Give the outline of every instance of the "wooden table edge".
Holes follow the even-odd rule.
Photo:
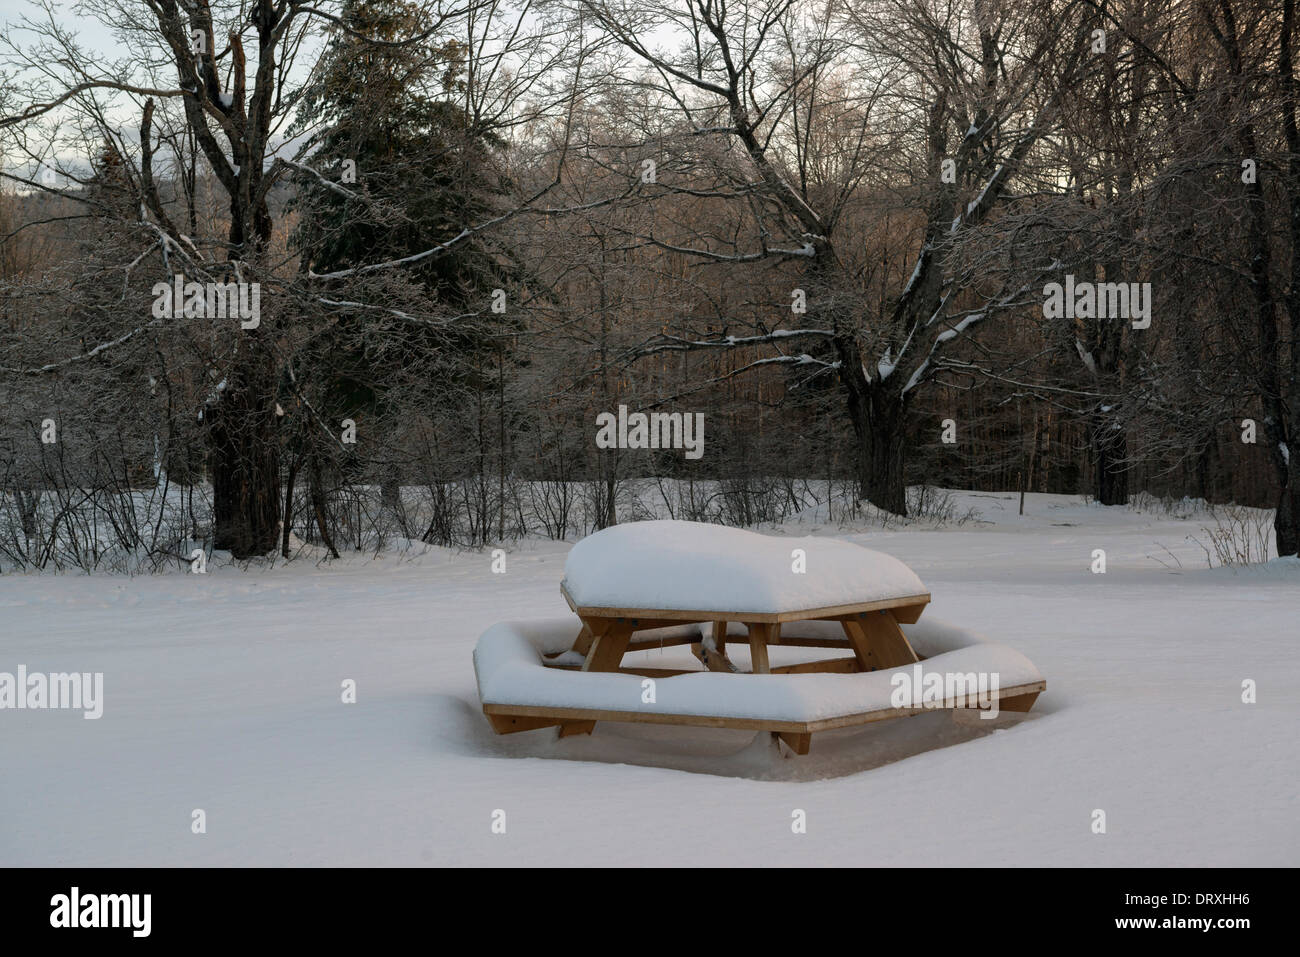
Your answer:
[[[902,608],[922,608],[932,600],[929,592],[908,596],[774,613],[712,609],[702,610],[628,608],[577,605],[562,581],[560,590],[570,608],[582,619],[626,619],[694,623],[717,620],[770,624],[829,619],[852,616],[872,611]],[[915,617],[911,621],[899,620],[905,624],[915,623]]]

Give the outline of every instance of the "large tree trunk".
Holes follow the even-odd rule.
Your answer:
[[[281,556],[286,560],[290,558],[290,539],[292,530],[293,508],[293,500],[297,474],[301,462],[301,458],[291,461],[288,471],[287,484],[284,496],[284,508],[281,526]]]
[[[1283,128],[1289,154],[1286,179],[1290,215],[1289,228],[1291,251],[1289,290],[1286,299],[1290,336],[1290,367],[1286,382],[1286,393],[1279,405],[1281,411],[1288,413],[1280,428],[1280,442],[1287,447],[1284,465],[1285,471],[1274,523],[1278,556],[1300,555],[1300,120],[1297,116],[1300,105],[1293,63],[1296,22],[1295,0],[1283,0],[1279,72],[1284,95]],[[1273,454],[1281,454],[1280,446]]]
[[[603,516],[604,523],[603,527],[611,527],[618,524],[617,511],[617,481],[612,473],[606,480],[605,493],[605,504]]]
[[[209,416],[214,518],[214,549],[228,549],[236,559],[266,554],[277,548],[280,516],[280,478],[275,387],[277,370],[260,328],[246,330],[236,326],[233,334],[240,336],[239,350],[225,386],[212,405]],[[269,243],[273,227],[265,200],[253,200],[260,177],[263,139],[252,138],[247,145],[256,155],[238,168],[238,188],[230,194],[230,261],[245,261]],[[273,13],[265,3],[258,8],[258,17],[264,20]],[[268,23],[260,23],[264,43],[267,37]],[[263,98],[257,112],[263,113],[269,108]]]
[[[1295,460],[1298,453],[1292,450],[1288,482],[1280,491],[1279,500],[1274,525],[1278,556],[1300,556],[1300,467]]]
[[[1117,428],[1112,418],[1104,413],[1096,413],[1089,423],[1089,438],[1091,458],[1094,472],[1093,481],[1095,498],[1102,505],[1127,505],[1128,498],[1127,436],[1123,428]]]
[[[869,380],[864,369],[860,349],[851,333],[836,337],[833,343],[839,362],[839,378],[844,389],[848,412],[856,440],[853,458],[858,497],[896,515],[906,515],[906,488],[904,482],[906,396],[897,386],[903,381],[900,375],[886,379]],[[853,328],[848,322],[841,321],[834,324],[843,328]]]
[[[323,543],[329,551],[331,558],[336,559],[340,557],[330,533],[328,521],[328,505],[325,493],[323,471],[319,456],[315,452],[309,453],[308,472],[308,493],[313,514]]]
[[[30,540],[37,535],[37,521],[40,498],[40,491],[34,488],[31,492],[18,488],[16,492],[16,498],[21,527],[25,538]]]
[[[856,438],[855,470],[859,496],[884,510],[901,516],[907,514],[906,491],[904,476],[906,406],[901,398],[889,394],[878,384],[873,384],[860,393],[850,389],[849,411]]]
[[[226,386],[217,395],[207,410],[213,491],[214,549],[230,551],[237,560],[265,554],[276,549],[280,507],[280,477],[274,394],[268,360],[260,355],[254,342],[242,356],[243,361],[231,372]]]

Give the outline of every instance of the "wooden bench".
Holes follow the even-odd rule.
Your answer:
[[[1047,683],[1024,656],[1004,645],[987,643],[938,623],[933,628],[917,625],[907,646],[917,643],[934,654],[912,652],[928,671],[954,670],[963,675],[984,671],[1003,675],[1007,679],[974,700],[970,694],[954,695],[919,706],[895,707],[889,700],[894,674],[910,667],[863,667],[857,644],[847,636],[838,639],[825,627],[803,626],[807,634],[770,636],[767,645],[852,650],[851,656],[769,669],[766,673],[726,673],[616,665],[600,673],[580,674],[581,665],[554,662],[566,658],[572,626],[561,620],[537,624],[497,625],[482,637],[474,655],[484,712],[496,733],[506,734],[556,726],[569,733],[589,732],[597,721],[682,725],[772,732],[798,754],[808,754],[813,733],[923,713],[937,708],[965,709],[996,700],[999,711],[1027,712]],[[641,637],[625,642],[624,652],[702,643],[702,628],[656,626],[635,631]],[[658,684],[659,700],[652,708],[641,703],[642,678],[669,679]],[[724,643],[746,642],[745,635],[723,635]],[[515,669],[502,683],[492,680],[506,668]],[[833,688],[820,683],[829,675],[838,680]],[[738,704],[731,701],[738,689],[746,700]],[[813,620],[836,623],[845,631],[839,618]],[[497,646],[507,647],[506,665]],[[599,689],[582,684],[602,680]],[[828,689],[836,700],[826,703]],[[634,619],[644,626],[651,619]]]

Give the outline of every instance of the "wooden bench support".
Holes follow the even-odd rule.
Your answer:
[[[691,644],[692,654],[710,671],[724,673],[735,673],[739,671],[726,655],[725,621],[713,621],[711,625],[710,647],[703,641],[696,641]]]
[[[796,755],[807,755],[810,749],[811,733],[776,732],[778,736]]]
[[[768,646],[794,647],[833,648],[848,650],[851,646],[844,638],[832,638],[812,637],[787,634],[785,625],[781,630],[773,636],[769,637]],[[735,636],[728,636],[725,640],[732,643],[747,643],[749,639]],[[720,637],[717,641],[719,647],[724,647]],[[796,622],[793,626],[796,630],[800,623]],[[635,648],[635,642],[631,647]]]
[[[857,673],[862,670],[857,657],[848,657],[813,661],[792,665],[779,666],[771,669],[772,674],[842,673]]]
[[[691,652],[705,667],[708,671],[726,673],[733,673],[738,671],[724,654],[709,648],[701,642],[691,643]]]
[[[507,734],[532,730],[559,725],[563,724],[560,720],[551,718],[504,715],[485,712],[488,719],[494,731],[498,734]]]
[[[559,738],[563,738],[576,735],[583,734],[589,735],[593,732],[596,722],[594,721],[573,721],[571,722],[566,722],[560,725]]]
[[[999,709],[1004,711],[1019,712],[1029,712],[1041,692],[1036,691],[1031,693],[1001,698],[998,703]]]

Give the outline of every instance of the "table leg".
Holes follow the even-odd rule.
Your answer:
[[[717,656],[717,666],[714,670],[731,673],[737,673],[738,669],[731,661],[727,653],[726,640],[728,623],[725,619],[712,622],[712,633]]]
[[[774,639],[776,626],[766,623],[745,623],[748,630],[752,664],[752,674],[770,674],[768,647],[769,640]]]
[[[606,672],[617,671],[633,632],[633,624],[627,621],[610,622],[599,631],[593,622],[587,622],[594,636],[582,669],[583,671]]]
[[[584,621],[582,628],[571,649],[585,657],[589,653],[594,636],[589,626]]]
[[[715,650],[725,659],[726,657],[726,644],[727,622],[724,620],[716,620],[711,622],[711,634]]]
[[[840,622],[849,644],[853,651],[859,667],[861,671],[866,672],[877,670],[879,666],[872,653],[870,644],[865,634],[857,622],[845,619]]]
[[[631,622],[606,619],[584,619],[582,632],[577,641],[582,642],[585,636],[590,636],[582,670],[596,672],[617,672],[633,631]],[[579,734],[591,734],[596,723],[593,719],[561,723],[558,737],[563,738]]]
[[[888,609],[871,612],[864,612],[842,621],[842,625],[860,663],[868,670],[875,668],[884,669],[898,667],[920,661],[918,657]]]

